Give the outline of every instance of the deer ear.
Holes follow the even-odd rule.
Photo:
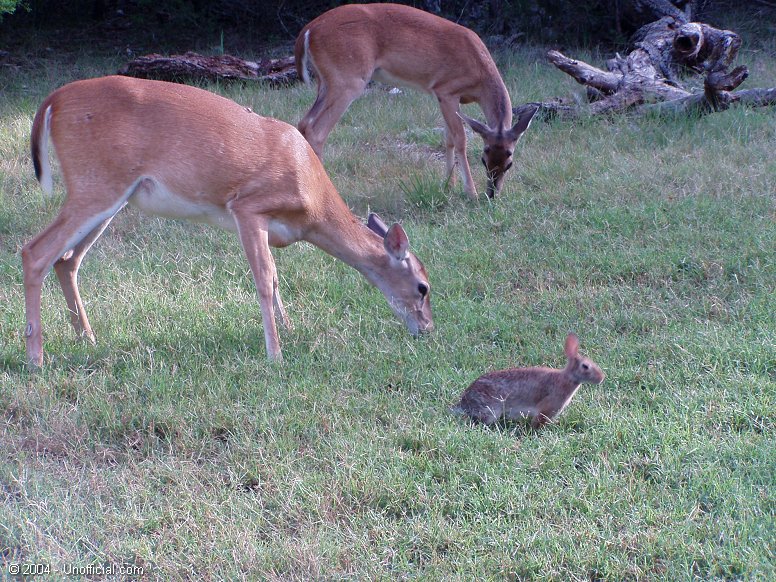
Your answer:
[[[577,336],[573,333],[569,333],[566,339],[565,344],[564,351],[567,358],[571,359],[575,358],[578,354],[578,350],[579,344]]]
[[[484,138],[494,132],[486,125],[459,112],[456,113],[463,121],[467,123],[472,130],[479,135]]]
[[[532,106],[523,106],[513,109],[513,112],[518,115],[518,119],[509,131],[510,138],[514,139],[516,141],[529,127],[534,117],[540,108],[536,106]]]
[[[399,261],[406,259],[409,251],[409,240],[403,228],[398,223],[394,223],[388,230],[384,238],[384,246],[388,254],[395,259]]]
[[[384,238],[388,230],[388,228],[378,215],[374,213],[370,213],[368,217],[367,223],[367,227],[374,232],[380,236]]]

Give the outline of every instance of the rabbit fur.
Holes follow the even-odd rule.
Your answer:
[[[553,420],[568,404],[582,383],[600,384],[606,378],[601,369],[590,359],[580,356],[578,352],[579,343],[576,334],[569,333],[565,342],[565,354],[569,361],[564,369],[554,369],[545,367],[513,368],[486,373],[472,383],[463,393],[459,404],[452,409],[455,413],[465,414],[484,424],[492,424],[504,415],[507,419],[532,418],[531,426],[536,429]]]

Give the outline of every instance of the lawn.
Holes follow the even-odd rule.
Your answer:
[[[205,226],[155,219],[125,209],[91,251],[81,271],[80,287],[97,337],[97,346],[75,342],[58,282],[49,276],[43,292],[44,368],[32,373],[25,365],[21,246],[54,219],[63,193],[47,200],[35,180],[27,149],[32,116],[46,94],[69,80],[115,72],[123,57],[88,54],[46,55],[43,50],[18,71],[0,71],[0,526],[3,575],[16,563],[37,564],[52,579],[131,566],[140,579],[322,579],[763,580],[776,578],[776,120],[773,108],[736,109],[699,118],[617,117],[533,124],[520,143],[500,198],[473,203],[458,189],[444,191],[441,118],[433,98],[407,90],[394,94],[377,87],[355,103],[330,135],[324,164],[347,204],[362,218],[372,211],[405,225],[413,250],[428,268],[437,330],[414,340],[393,316],[383,297],[354,270],[306,243],[275,251],[282,295],[295,328],[280,333],[285,362],[276,366],[266,360],[260,312],[247,263],[234,235]],[[449,413],[449,406],[484,371],[512,366],[564,364],[563,342],[568,330],[579,334],[582,351],[608,374],[602,385],[584,385],[558,421],[537,432],[521,422],[479,427]],[[527,47],[496,55],[515,104],[579,91],[578,85],[543,61],[543,49]],[[237,84],[207,86],[265,115],[296,123],[313,102],[314,90],[299,84],[282,90]],[[743,88],[776,86],[774,41],[746,39],[740,58],[753,72]],[[479,137],[470,136],[469,155],[479,190],[485,192]],[[606,56],[579,50],[566,52],[599,64]]]

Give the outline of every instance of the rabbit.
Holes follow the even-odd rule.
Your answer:
[[[593,361],[578,355],[578,337],[571,332],[565,340],[565,353],[569,361],[564,369],[553,369],[545,367],[515,368],[491,372],[483,375],[471,384],[463,393],[459,404],[452,408],[453,412],[467,415],[484,424],[492,424],[503,416],[509,419],[527,417],[532,418],[531,427],[537,429],[554,419],[566,406],[582,383],[600,384],[606,376]]]

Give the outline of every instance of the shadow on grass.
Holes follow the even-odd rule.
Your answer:
[[[513,419],[502,417],[494,423],[488,425],[460,413],[451,412],[458,422],[468,428],[508,434],[519,439],[527,437],[541,436],[544,432],[551,430],[556,432],[572,434],[583,433],[589,428],[581,418],[575,417],[560,418],[538,429],[531,428],[531,418]]]
[[[139,337],[119,339],[112,335],[98,336],[96,345],[84,344],[74,338],[70,342],[67,338],[50,342],[45,346],[42,370],[31,369],[27,364],[24,352],[12,351],[0,355],[0,371],[22,377],[49,371],[109,372],[113,375],[125,368],[135,369],[138,360],[152,358],[159,362],[173,363],[178,365],[195,360],[197,353],[206,354],[209,362],[218,365],[234,359],[236,355],[246,353],[266,358],[263,328],[260,323],[255,327],[229,330],[216,326],[195,329],[187,328],[170,329],[160,333],[138,329]],[[293,335],[287,333],[286,344],[294,344]]]
[[[461,425],[467,428],[484,431],[502,433],[508,433],[512,436],[522,439],[522,438],[535,435],[540,434],[541,430],[535,430],[530,427],[530,419],[519,419],[511,420],[503,417],[491,424],[486,424],[460,413],[452,412],[451,413]]]

